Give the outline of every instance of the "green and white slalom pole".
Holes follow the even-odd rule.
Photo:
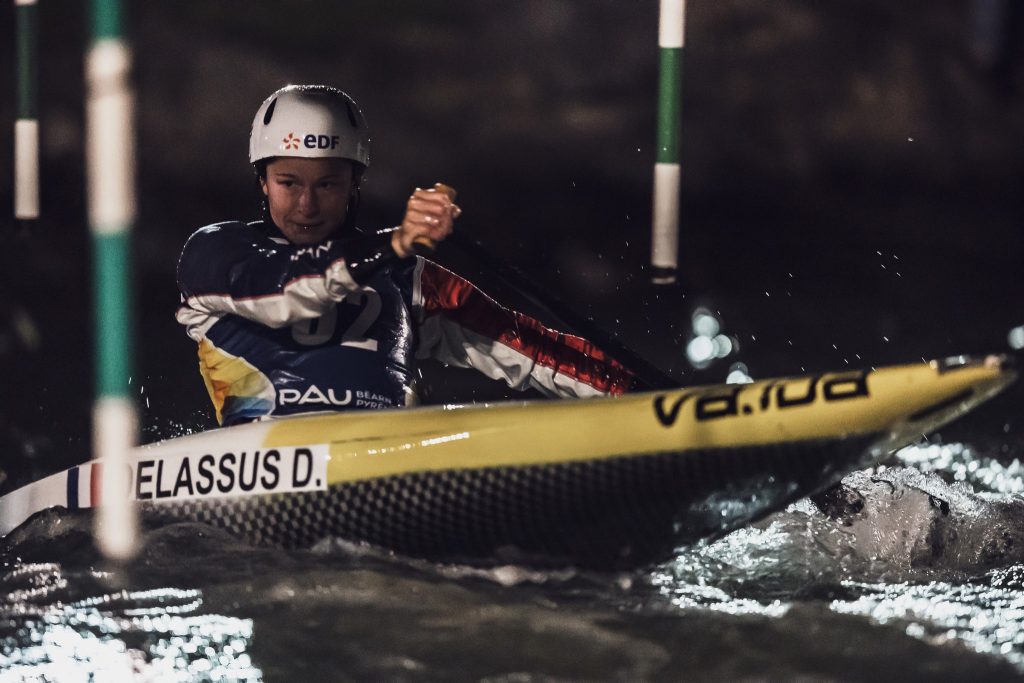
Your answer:
[[[670,284],[676,281],[678,255],[679,209],[681,173],[679,158],[681,77],[684,42],[685,0],[661,0],[659,22],[659,50],[660,56],[656,162],[654,173],[653,215],[651,263],[652,267],[652,282],[656,284]]]
[[[15,163],[15,191],[14,212],[16,220],[34,220],[39,218],[39,130],[37,114],[38,46],[37,0],[14,0],[17,30],[16,44],[17,66],[15,141],[14,149]]]
[[[128,498],[130,483],[127,455],[137,439],[137,412],[129,393],[132,353],[130,250],[129,232],[135,217],[135,167],[133,97],[129,82],[131,52],[121,36],[121,9],[119,0],[92,0],[92,41],[86,60],[87,101],[86,108],[86,143],[88,210],[94,250],[95,359],[97,396],[93,413],[93,456],[102,460],[101,493],[95,528],[97,542],[108,558],[128,559],[136,547],[137,518]]]

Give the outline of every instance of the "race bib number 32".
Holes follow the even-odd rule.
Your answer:
[[[157,457],[136,461],[132,472],[134,497],[138,500],[163,501],[301,491],[326,490],[329,447],[326,443],[308,446],[275,448],[260,450],[214,452]]]

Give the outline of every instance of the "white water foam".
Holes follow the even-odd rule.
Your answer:
[[[674,605],[684,608],[699,607],[734,613],[782,616],[797,602],[831,596],[828,607],[837,614],[860,615],[878,623],[905,623],[906,633],[937,645],[954,640],[976,651],[998,655],[1024,671],[1024,499],[1017,492],[1024,490],[1024,470],[1017,459],[1009,463],[981,454],[962,444],[916,446],[899,452],[898,465],[854,472],[843,479],[843,490],[820,509],[807,498],[756,525],[737,531],[722,539],[687,550],[652,574],[651,580]]]

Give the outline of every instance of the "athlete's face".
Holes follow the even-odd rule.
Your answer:
[[[343,159],[325,158],[300,158],[280,157],[268,162],[265,179],[261,179],[261,186],[268,199],[270,215],[276,225],[292,243],[303,246],[314,245],[330,237],[342,224],[346,218],[353,180],[351,163]]]

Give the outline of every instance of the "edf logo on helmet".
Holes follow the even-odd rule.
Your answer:
[[[362,114],[350,96],[335,88],[317,85],[291,85],[278,90],[264,101],[253,120],[249,144],[249,162],[254,163],[277,156],[324,157],[347,159],[364,167],[369,166],[370,139],[368,130]]]
[[[308,149],[335,149],[339,143],[339,136],[335,135],[330,136],[326,135],[320,135],[308,134],[301,138],[301,144]],[[287,137],[283,139],[282,144],[285,149],[297,149],[300,143],[300,139],[290,132]]]

